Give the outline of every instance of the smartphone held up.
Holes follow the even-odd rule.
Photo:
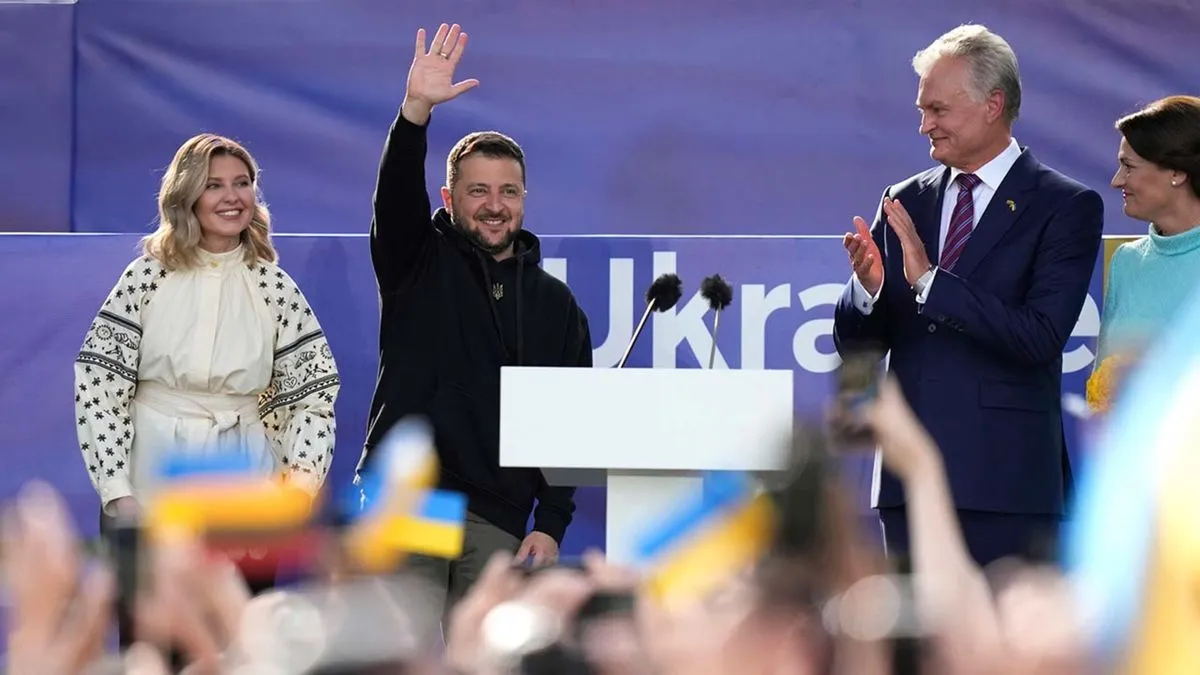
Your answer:
[[[877,399],[885,375],[884,354],[874,350],[864,350],[847,355],[836,371],[836,386],[829,416],[829,429],[832,440],[842,450],[873,449],[876,443],[875,435],[864,414],[866,407]]]

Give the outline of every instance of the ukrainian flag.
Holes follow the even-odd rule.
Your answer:
[[[1111,413],[1077,493],[1076,517],[1066,530],[1065,564],[1075,583],[1094,654],[1100,662],[1120,665],[1120,673],[1144,675],[1200,674],[1200,603],[1196,592],[1200,578],[1200,495],[1195,487],[1195,477],[1200,474],[1200,426],[1194,409],[1200,392],[1200,296],[1176,317],[1128,380],[1122,399]]]
[[[637,544],[635,557],[648,571],[645,583],[649,592],[665,605],[676,606],[700,599],[723,582],[757,561],[765,551],[773,535],[776,516],[773,503],[765,492],[760,491],[747,475],[735,472],[718,472],[705,475],[702,492],[666,518],[662,525],[648,532]]]
[[[272,531],[302,527],[309,521],[311,500],[306,493],[279,483],[269,477],[255,472],[248,457],[241,453],[229,452],[209,455],[189,455],[182,453],[165,459],[159,470],[164,482],[153,494],[148,505],[148,523],[152,533],[161,534],[180,531],[197,534],[213,531],[235,532]]]
[[[432,489],[436,484],[439,470],[432,428],[423,419],[410,417],[402,420],[390,431],[375,452],[382,453],[370,469],[358,478],[359,500],[345,505],[351,523],[347,536],[348,549],[363,568],[377,571],[396,566],[407,554],[416,553],[445,558],[458,558],[461,554],[467,500],[460,494]]]
[[[463,494],[446,491],[430,491],[425,496],[418,513],[393,519],[384,525],[381,533],[384,545],[412,553],[451,559],[459,557],[462,551],[467,502]]]
[[[412,512],[414,495],[431,489],[436,485],[440,469],[433,440],[433,430],[425,420],[417,417],[406,417],[397,423],[386,435],[375,451],[377,458],[368,469],[354,479],[359,493],[346,493],[341,503],[342,517],[351,522],[377,517],[382,511],[395,515]]]
[[[423,490],[433,488],[437,481],[439,470],[432,427],[424,419],[417,417],[406,417],[398,422],[386,435],[376,450],[381,456],[383,471],[389,481],[409,489]]]
[[[159,477],[167,482],[171,482],[214,476],[221,477],[249,475],[253,469],[253,465],[248,455],[234,450],[228,450],[223,452],[208,454],[190,454],[186,452],[171,453],[163,457],[159,465]]]
[[[353,524],[346,536],[347,550],[364,570],[379,572],[395,567],[409,554],[415,553],[451,559],[459,557],[462,551],[466,510],[466,497],[458,493],[434,490],[414,495],[415,510],[410,513],[382,511],[375,512]]]

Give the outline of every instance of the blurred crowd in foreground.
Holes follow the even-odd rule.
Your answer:
[[[876,396],[851,408],[854,418],[795,430],[788,469],[779,481],[726,502],[725,514],[748,513],[746,507],[769,504],[768,519],[711,519],[706,536],[724,527],[723,546],[694,549],[690,567],[675,563],[631,570],[608,564],[600,553],[536,570],[519,567],[503,554],[494,557],[473,589],[450,613],[443,640],[421,645],[414,632],[404,575],[359,574],[335,564],[299,583],[252,597],[237,567],[188,536],[156,538],[144,553],[131,599],[136,626],[135,645],[118,656],[110,648],[120,576],[102,557],[88,557],[60,497],[44,484],[30,484],[4,516],[5,578],[10,595],[7,673],[32,675],[203,673],[689,673],[882,674],[886,673],[1057,674],[1104,672],[1193,672],[1187,644],[1159,644],[1156,653],[1138,653],[1137,644],[1099,658],[1075,587],[1057,567],[1008,560],[985,571],[975,565],[962,541],[938,451],[893,381],[885,381]],[[861,534],[836,472],[839,437],[850,428],[877,443],[886,466],[901,478],[910,497],[911,569],[900,575]]]

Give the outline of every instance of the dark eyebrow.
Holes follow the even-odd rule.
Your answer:
[[[515,183],[505,183],[498,186],[504,188],[511,188],[522,189],[522,185]],[[491,187],[487,183],[479,182],[468,183],[467,186],[468,188],[479,187]]]

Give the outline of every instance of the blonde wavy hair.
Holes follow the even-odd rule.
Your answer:
[[[270,213],[262,198],[258,183],[259,167],[249,152],[237,142],[222,136],[206,133],[194,136],[180,146],[163,176],[158,197],[158,225],[156,231],[142,239],[142,250],[169,270],[192,267],[198,263],[197,251],[202,233],[200,222],[194,211],[195,205],[206,188],[210,163],[213,157],[225,155],[237,158],[247,166],[255,192],[254,212],[250,225],[241,235],[246,264],[252,265],[260,261],[276,263],[278,256],[270,238]]]

